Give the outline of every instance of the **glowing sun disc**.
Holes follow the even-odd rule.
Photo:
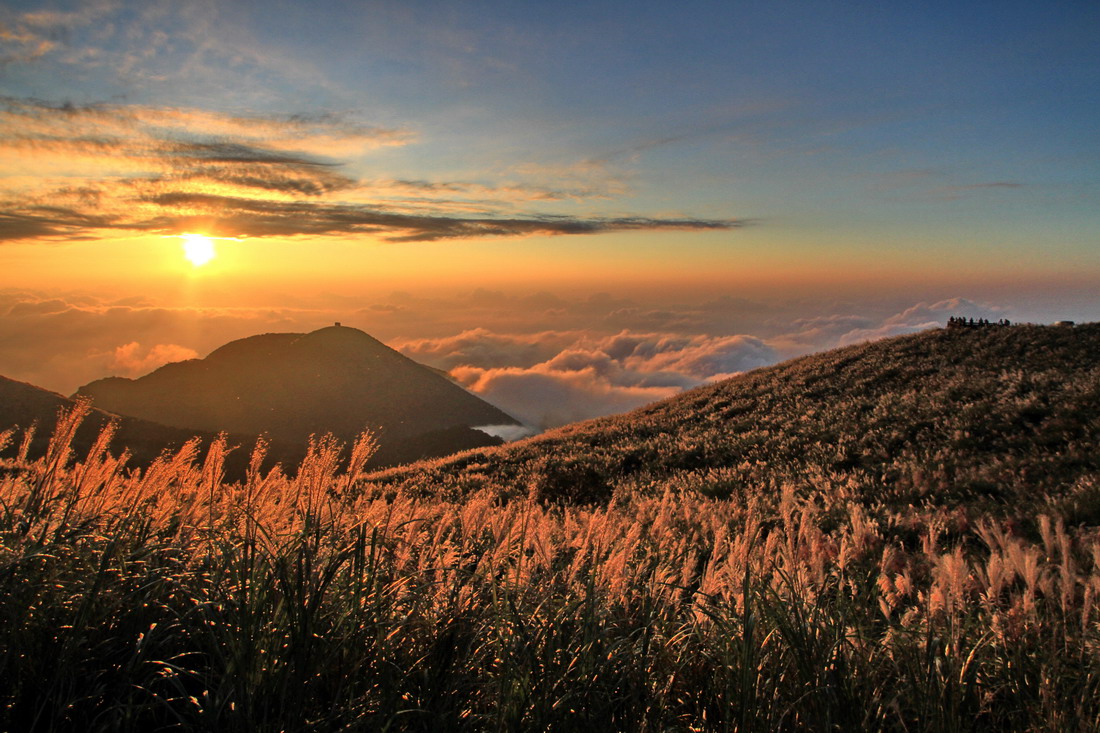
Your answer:
[[[198,267],[205,265],[213,259],[216,254],[214,245],[210,238],[200,234],[184,234],[180,237],[183,241],[182,245],[184,252],[184,256],[193,266]]]

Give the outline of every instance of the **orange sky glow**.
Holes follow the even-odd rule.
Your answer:
[[[0,86],[0,374],[64,392],[107,374],[132,376],[257,332],[310,330],[339,319],[454,375],[487,398],[501,398],[505,380],[558,380],[584,417],[809,351],[943,325],[952,315],[1041,321],[1100,317],[1100,205],[1095,135],[1098,9],[1083,2],[991,7],[976,16],[965,2],[903,5],[647,3],[451,6],[400,4],[285,3],[96,3],[17,0],[0,9],[5,48]]]

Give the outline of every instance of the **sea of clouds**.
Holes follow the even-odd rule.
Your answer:
[[[567,298],[544,293],[517,296],[479,289],[469,294],[427,298],[398,292],[372,301],[346,298],[282,308],[167,307],[142,298],[112,299],[18,291],[0,292],[0,375],[68,394],[89,381],[110,375],[137,377],[169,362],[200,357],[228,341],[264,332],[307,332],[336,321],[365,330],[416,361],[447,371],[454,381],[523,422],[524,430],[503,430],[486,425],[486,431],[510,439],[579,420],[627,411],[693,387],[814,351],[941,326],[952,316],[999,318],[1013,315],[1010,308],[959,298],[917,303],[906,307],[830,301],[767,303],[727,296],[699,302],[646,307],[636,300],[604,294]]]

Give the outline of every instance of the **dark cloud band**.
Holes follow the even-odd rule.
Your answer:
[[[402,144],[409,136],[408,132],[352,124],[336,114],[312,117],[236,117],[200,110],[111,105],[55,105],[39,100],[0,98],[0,153],[25,159],[38,156],[51,165],[83,167],[83,176],[67,176],[80,184],[61,189],[9,193],[0,203],[0,241],[39,239],[87,239],[109,230],[171,234],[189,230],[234,237],[372,235],[395,243],[540,235],[574,235],[643,230],[724,230],[748,225],[745,219],[568,216],[514,211],[512,199],[557,200],[598,196],[596,192],[535,187],[394,179],[387,186],[430,194],[427,199],[388,202],[379,187],[341,173],[339,164],[317,152],[333,149],[333,140],[372,145]],[[382,194],[376,202],[362,203],[365,190]]]
[[[201,227],[211,235],[255,237],[273,236],[374,234],[394,242],[421,242],[451,239],[540,235],[572,235],[635,230],[723,230],[747,225],[743,220],[665,219],[637,217],[585,219],[562,217],[504,218],[468,218],[387,212],[363,206],[321,203],[312,201],[278,201],[229,197],[196,193],[174,192],[149,197],[145,201],[161,211],[161,215],[137,221],[118,216],[94,216],[71,208],[35,207],[25,212],[0,212],[0,239],[11,240],[44,237],[69,239],[87,237],[94,230],[118,230],[172,233]]]

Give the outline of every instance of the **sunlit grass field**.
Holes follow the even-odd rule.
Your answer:
[[[0,481],[0,730],[392,730],[813,731],[1100,730],[1100,533],[1091,518],[1100,506],[1100,485],[1092,465],[1058,463],[1061,477],[1033,477],[1030,499],[1008,502],[991,489],[948,492],[960,474],[914,461],[909,472],[874,474],[901,487],[878,499],[868,487],[869,463],[839,468],[848,454],[829,454],[828,466],[751,480],[760,467],[688,465],[659,472],[654,456],[631,472],[592,477],[605,462],[577,468],[581,457],[541,450],[541,462],[490,472],[510,447],[427,464],[412,472],[362,475],[375,441],[367,435],[352,447],[318,438],[297,470],[261,470],[263,445],[256,447],[247,481],[229,484],[221,476],[227,448],[219,442],[203,457],[192,443],[137,472],[108,450],[109,430],[87,455],[71,456],[68,446],[84,406],[62,420],[45,456],[28,458],[25,434],[9,432]],[[1066,438],[1085,456],[1091,428],[1073,429]],[[993,463],[1025,460],[1012,443]],[[1070,449],[1042,444],[1036,456]]]

